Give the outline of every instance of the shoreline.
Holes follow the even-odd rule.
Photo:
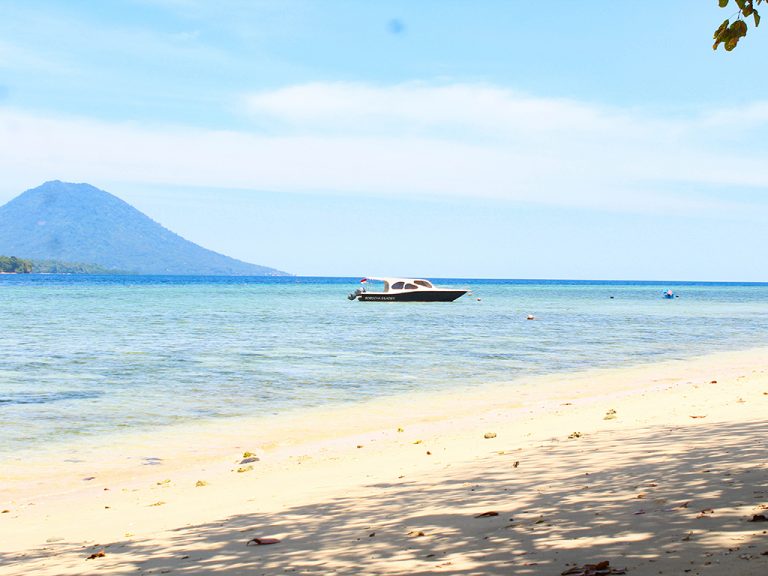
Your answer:
[[[526,378],[526,383],[501,383],[461,392],[413,393],[341,407],[303,411],[301,422],[279,416],[269,421],[212,423],[164,434],[152,433],[80,454],[81,462],[70,462],[76,454],[47,455],[4,466],[0,529],[10,534],[0,555],[0,574],[78,574],[87,568],[83,553],[104,546],[107,556],[91,560],[102,573],[122,574],[166,570],[205,573],[215,561],[219,572],[236,574],[259,565],[263,574],[278,574],[291,565],[297,573],[355,573],[350,562],[375,555],[370,574],[438,573],[501,574],[515,566],[532,574],[561,573],[568,563],[605,560],[581,554],[584,550],[610,550],[618,564],[636,565],[630,573],[657,574],[674,553],[659,552],[650,563],[647,534],[666,535],[664,515],[676,518],[686,511],[697,514],[683,522],[700,553],[721,549],[703,528],[721,513],[702,513],[703,508],[739,510],[739,538],[767,525],[743,520],[768,503],[768,427],[763,422],[768,404],[768,350],[756,349],[630,367]],[[650,462],[644,467],[628,457],[637,443],[636,460],[650,447],[658,452],[666,437],[676,458],[659,459],[658,466],[687,479],[693,472],[678,462],[685,446],[711,453],[741,473],[752,474],[754,488],[766,487],[765,494],[745,494],[708,506],[673,509],[666,505],[679,498],[712,500],[694,481],[671,487]],[[612,477],[601,496],[634,506],[612,521],[627,525],[620,530],[591,525],[582,514],[588,500],[600,515],[608,515],[581,485],[597,470]],[[768,539],[755,537],[754,559],[739,559],[734,565],[737,574],[762,574],[768,566]],[[277,546],[245,548],[245,534],[283,539]],[[742,428],[749,459],[723,449]],[[515,544],[521,553],[488,550],[486,562],[477,557],[495,541]],[[307,530],[323,540],[325,531],[340,534],[320,547],[300,535]],[[414,530],[395,530],[385,519],[409,517]],[[461,534],[461,553],[450,549],[441,534]],[[370,531],[390,535],[382,552],[382,538],[363,533],[373,517],[379,521]],[[521,534],[516,526],[537,508],[543,511]],[[323,524],[324,511],[343,502],[333,524]],[[542,562],[541,537],[558,553]],[[327,572],[300,558],[320,554]],[[497,517],[473,518],[489,509],[506,518],[502,527]],[[260,460],[240,465],[244,452],[254,452]],[[579,534],[588,526],[599,534],[585,542]],[[707,560],[691,557],[685,561],[703,571]],[[621,472],[638,467],[643,471],[631,479]],[[417,554],[426,542],[438,552]],[[431,493],[451,493],[451,498],[423,497]],[[543,494],[550,494],[551,501],[534,503]],[[302,522],[287,521],[301,510]],[[181,530],[189,536],[187,541],[173,536]],[[377,498],[389,504],[377,512]],[[345,531],[358,525],[355,539]],[[630,553],[618,554],[619,541]],[[422,521],[427,510],[432,510],[429,522]],[[224,559],[237,557],[230,567]]]
[[[43,444],[21,447],[7,447],[0,451],[0,459],[7,461],[42,463],[65,453],[77,459],[84,453],[112,451],[114,446],[124,447],[140,444],[152,445],[159,437],[169,437],[178,443],[178,437],[198,432],[201,427],[218,435],[227,430],[255,429],[263,424],[267,430],[294,428],[296,419],[317,418],[325,415],[342,417],[372,408],[377,412],[385,411],[387,406],[415,401],[432,405],[457,395],[466,397],[491,396],[495,398],[505,392],[529,394],[532,387],[547,387],[545,394],[564,393],[563,383],[573,380],[586,381],[593,377],[603,379],[611,375],[638,374],[669,368],[675,370],[677,365],[708,363],[713,359],[720,359],[728,365],[746,359],[749,364],[753,357],[763,354],[768,358],[768,345],[748,348],[725,349],[704,353],[697,352],[689,356],[647,359],[636,363],[613,366],[596,366],[583,369],[554,372],[521,374],[511,379],[478,384],[473,383],[426,390],[412,390],[374,396],[360,400],[336,401],[328,404],[288,407],[279,412],[272,412],[258,415],[205,417],[200,420],[161,425],[143,430],[117,428],[99,436],[71,436],[66,439],[50,441]],[[474,409],[482,409],[487,402],[475,399],[470,402]],[[616,390],[628,388],[624,383],[616,382]]]

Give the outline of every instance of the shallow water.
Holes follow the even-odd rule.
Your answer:
[[[411,304],[350,302],[345,295],[357,287],[356,279],[322,278],[251,278],[21,275],[0,277],[2,331],[0,337],[0,453],[130,431],[140,431],[199,420],[268,415],[300,407],[352,402],[409,391],[464,388],[540,374],[688,357],[716,350],[735,350],[768,345],[768,285],[744,284],[443,280],[440,285],[472,287],[473,293],[453,303]],[[665,301],[660,294],[669,287],[681,297]],[[526,321],[526,314],[535,314],[536,321]]]

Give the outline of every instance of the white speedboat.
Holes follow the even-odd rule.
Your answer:
[[[378,278],[370,277],[359,281],[364,285],[348,295],[349,300],[373,301],[420,302],[450,302],[455,300],[468,292],[468,289],[450,289],[435,287],[430,281],[423,279],[416,279],[385,277]],[[366,286],[371,281],[383,282],[383,291],[369,291]]]

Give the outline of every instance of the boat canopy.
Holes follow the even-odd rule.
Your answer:
[[[380,281],[384,283],[384,291],[387,292],[391,289],[394,290],[406,290],[429,289],[434,289],[434,286],[428,280],[422,279],[416,279],[393,277],[366,277],[361,280],[361,282],[365,282],[369,280],[376,281]]]

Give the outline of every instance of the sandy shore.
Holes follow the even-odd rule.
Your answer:
[[[461,393],[412,395],[344,408],[310,411],[264,420],[209,424],[36,455],[25,455],[3,464],[0,474],[0,574],[326,574],[588,574],[583,565],[609,561],[611,569],[637,575],[665,574],[768,575],[768,522],[750,521],[768,515],[768,350],[764,349],[637,367],[540,378]],[[247,545],[255,538],[278,538],[273,545]],[[245,452],[254,452],[258,461],[241,463]]]

